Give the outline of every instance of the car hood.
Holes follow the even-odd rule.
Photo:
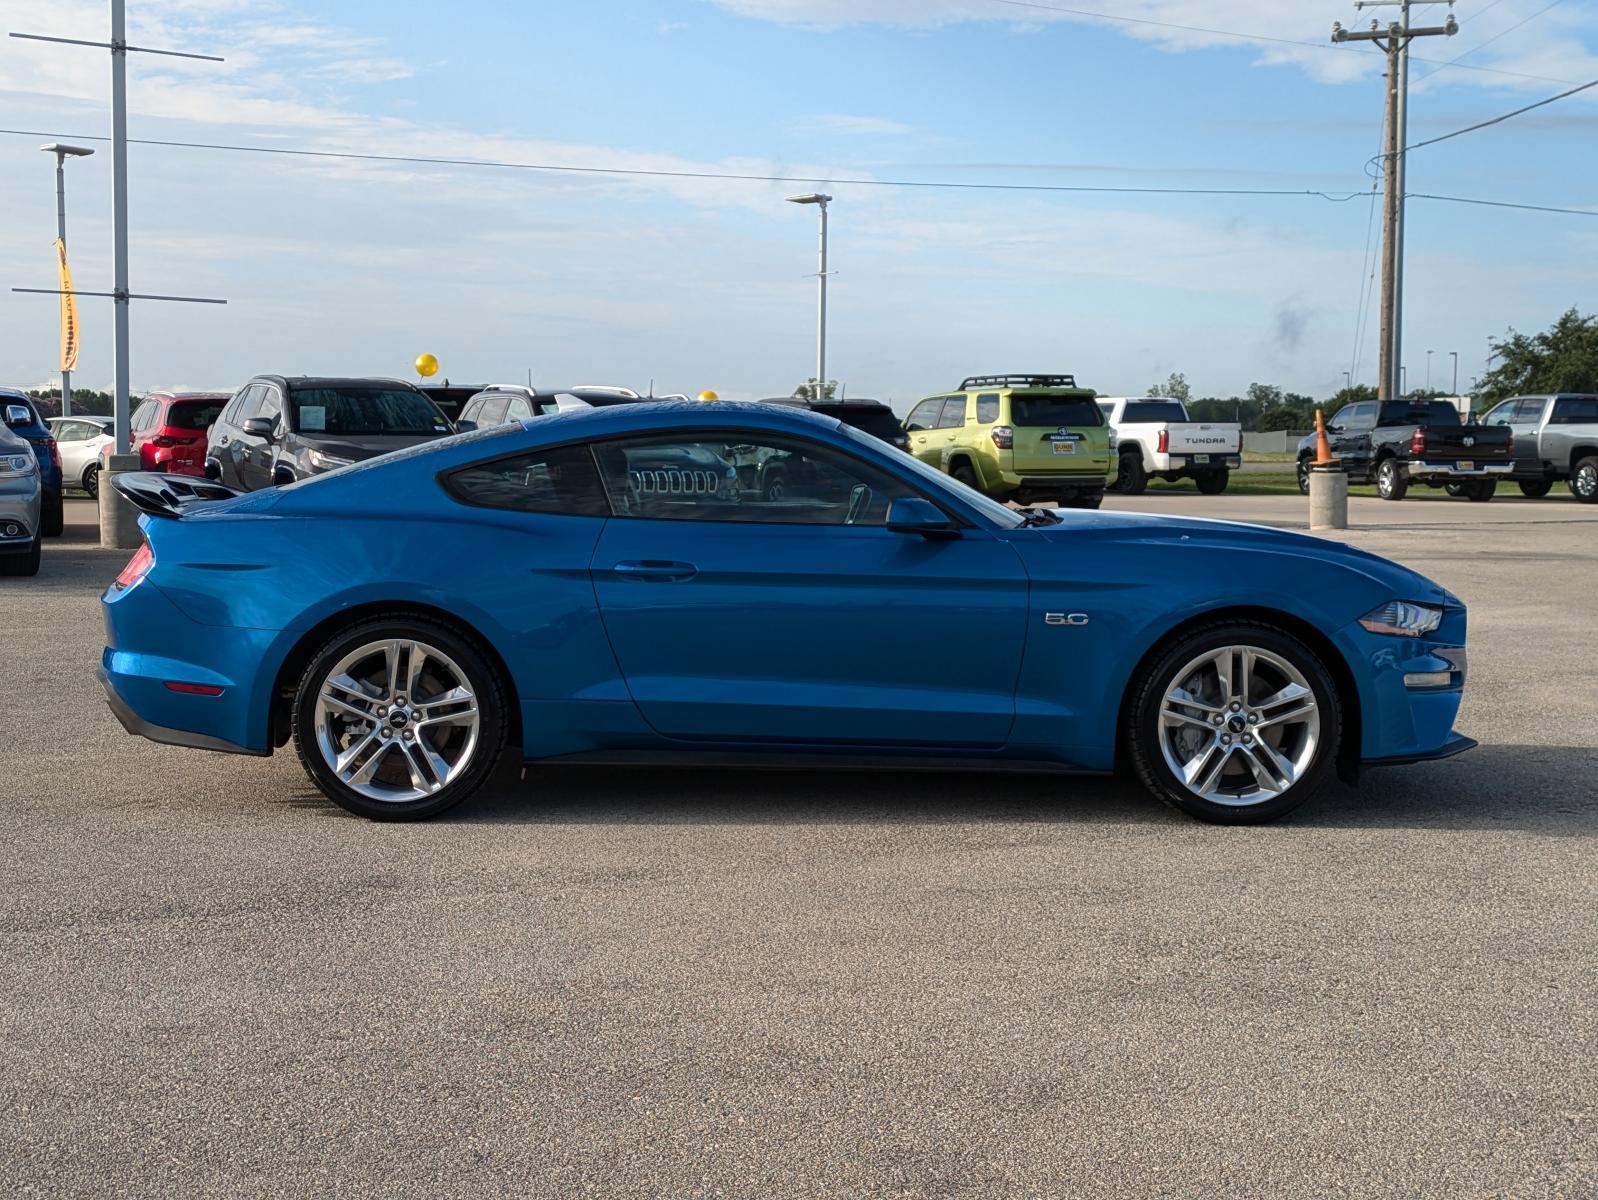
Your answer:
[[[1362,574],[1406,599],[1460,606],[1461,602],[1444,588],[1411,569],[1358,547],[1305,533],[1254,524],[1222,520],[1129,513],[1062,510],[1062,524],[1035,530],[1045,541],[1079,547],[1084,536],[1126,544],[1212,547],[1218,549],[1312,558],[1320,562],[1333,562]]]

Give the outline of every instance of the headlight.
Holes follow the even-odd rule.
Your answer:
[[[1367,630],[1374,633],[1408,637],[1418,637],[1434,631],[1441,625],[1443,610],[1437,607],[1394,600],[1362,617],[1359,623]]]
[[[332,470],[352,464],[354,460],[337,457],[327,454],[315,449],[309,449],[308,454],[308,459],[312,466],[322,470]]]
[[[33,473],[36,468],[36,460],[32,454],[23,454],[19,455],[7,455],[0,459],[0,475],[11,476],[24,476]]]

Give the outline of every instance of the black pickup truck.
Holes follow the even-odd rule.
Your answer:
[[[1463,425],[1457,408],[1445,401],[1358,401],[1339,410],[1327,427],[1332,455],[1342,462],[1351,482],[1374,482],[1383,500],[1402,500],[1411,484],[1423,483],[1433,487],[1449,486],[1450,492],[1477,502],[1492,499],[1500,479],[1508,479],[1514,467],[1512,436],[1507,426]],[[1299,442],[1298,471],[1300,491],[1308,491],[1308,467],[1316,451],[1314,434]]]

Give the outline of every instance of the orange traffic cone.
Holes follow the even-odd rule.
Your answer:
[[[1330,449],[1325,427],[1324,417],[1321,409],[1317,407],[1315,415],[1316,446],[1315,465],[1324,465],[1334,461]]]

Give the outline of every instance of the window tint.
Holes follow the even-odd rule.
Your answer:
[[[502,510],[578,516],[609,516],[609,507],[590,450],[585,446],[567,446],[476,465],[458,470],[448,477],[447,490],[463,503]]]
[[[984,425],[996,422],[999,416],[1000,398],[997,393],[985,393],[977,396],[977,423]]]
[[[303,433],[322,433],[341,436],[413,435],[442,435],[450,432],[445,418],[425,396],[410,388],[378,385],[314,385],[292,388],[290,401],[294,414],[293,427]]]
[[[1556,400],[1550,424],[1559,424],[1598,423],[1598,397],[1582,397],[1578,398]]]
[[[58,442],[73,442],[90,440],[97,435],[98,431],[96,427],[84,422],[74,421],[67,421],[59,423],[56,435]]]
[[[459,415],[459,423],[469,422],[477,424],[477,415],[482,409],[484,402],[481,398],[474,398],[464,406]]]
[[[1389,401],[1380,403],[1379,418],[1377,424],[1384,427],[1411,425],[1430,427],[1459,426],[1461,422],[1458,410],[1450,403],[1443,401]]]
[[[1185,422],[1187,418],[1181,403],[1174,401],[1141,401],[1127,403],[1122,419],[1126,423]]]
[[[255,415],[275,421],[280,414],[282,406],[281,394],[278,388],[272,385],[263,385],[262,389],[263,393]]]
[[[1092,397],[1013,393],[1010,402],[1012,424],[1025,427],[1049,427],[1072,426],[1097,427],[1104,425],[1104,417]]]
[[[1536,423],[1540,422],[1548,402],[1544,399],[1520,399],[1516,406],[1513,421],[1517,423]],[[1556,415],[1558,410],[1556,405]]]
[[[943,402],[941,397],[923,401],[914,408],[905,423],[907,431],[925,430],[934,427]]]
[[[260,384],[252,384],[246,389],[236,414],[235,424],[242,426],[243,422],[256,415],[265,397],[265,386]]]
[[[1481,424],[1488,425],[1498,425],[1507,424],[1514,421],[1519,401],[1515,400],[1509,400],[1500,403],[1488,411],[1481,419]]]
[[[621,517],[751,523],[825,525],[883,525],[890,501],[915,494],[908,487],[863,462],[833,450],[798,439],[765,439],[752,443],[724,437],[693,440],[670,438],[602,443],[594,449],[615,516]]]
[[[945,400],[937,426],[941,429],[962,427],[965,423],[967,402],[965,395],[950,397]]]
[[[192,430],[206,430],[216,421],[222,410],[224,404],[219,401],[191,401],[174,404],[169,408],[166,417],[166,424],[171,427]]]
[[[508,399],[503,394],[485,397],[476,420],[480,426],[497,425],[505,421],[508,404]]]
[[[151,426],[158,404],[154,401],[148,400],[140,404],[130,420],[130,431],[141,432]]]
[[[1370,427],[1374,422],[1375,404],[1362,402],[1347,406],[1338,413],[1336,419],[1338,425],[1345,429],[1360,429]]]

